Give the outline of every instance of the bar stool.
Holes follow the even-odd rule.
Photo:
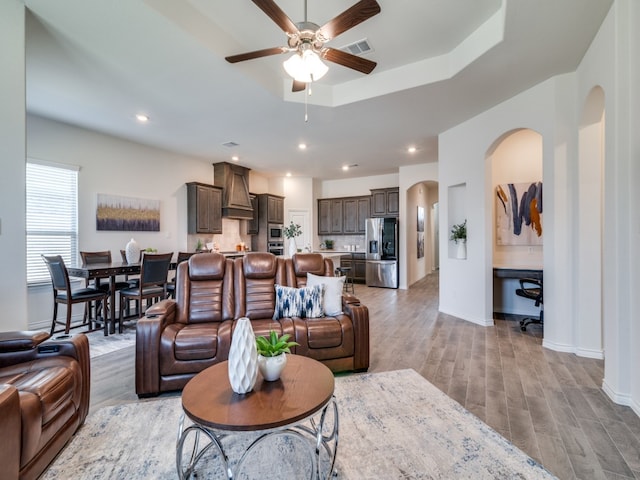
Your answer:
[[[343,287],[343,291],[350,293],[355,293],[353,279],[351,275],[351,267],[337,267],[335,270],[335,276],[345,276],[345,281]]]

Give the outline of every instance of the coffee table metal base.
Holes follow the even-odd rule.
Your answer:
[[[210,452],[213,457],[218,456],[217,461],[221,462],[228,479],[232,480],[240,474],[246,461],[252,452],[265,442],[280,437],[289,437],[299,440],[307,447],[310,470],[310,479],[328,479],[336,475],[335,468],[335,461],[338,445],[339,417],[337,404],[333,396],[319,413],[293,424],[274,429],[255,432],[235,432],[212,429],[196,423],[184,428],[185,413],[181,414],[179,422],[176,455],[177,472],[180,479],[189,479],[195,477],[197,464]],[[256,432],[258,436],[242,453],[236,465],[232,467],[223,442],[226,438]],[[187,447],[186,441],[190,435],[194,437],[192,443]],[[188,465],[183,465],[185,452],[188,456]],[[201,434],[205,436],[204,444],[200,446]],[[192,448],[190,453],[184,451],[185,447]],[[329,424],[333,418],[333,425]]]

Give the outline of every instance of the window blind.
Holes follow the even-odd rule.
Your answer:
[[[78,235],[77,218],[77,190],[78,173],[77,168],[60,166],[56,166],[27,162],[26,167],[26,206],[27,284],[50,282],[50,276],[41,255],[61,255],[67,264],[74,263],[77,257],[77,239]]]

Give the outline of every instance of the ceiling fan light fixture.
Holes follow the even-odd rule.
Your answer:
[[[283,62],[283,66],[288,75],[298,82],[309,83],[321,79],[327,72],[329,68],[323,63],[318,55],[312,49],[305,49],[302,53],[298,52],[294,53],[290,58]]]

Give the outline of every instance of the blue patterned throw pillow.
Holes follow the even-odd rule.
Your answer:
[[[320,285],[312,287],[296,288],[278,285],[276,283],[275,288],[276,293],[274,314],[273,319],[297,317],[302,318],[316,318],[324,316],[323,300],[324,286]]]

